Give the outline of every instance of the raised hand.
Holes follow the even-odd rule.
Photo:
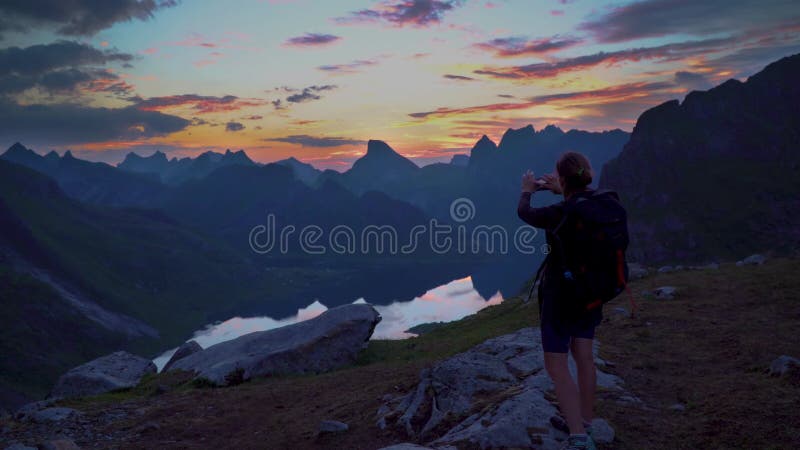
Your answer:
[[[535,177],[532,171],[529,170],[522,175],[521,191],[526,192],[534,192],[540,188]]]

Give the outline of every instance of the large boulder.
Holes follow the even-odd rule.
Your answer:
[[[50,394],[50,398],[62,398],[77,397],[100,394],[114,390],[136,386],[144,375],[156,373],[157,369],[155,365],[151,360],[137,356],[127,352],[120,351],[99,358],[72,369],[60,377]]]
[[[194,340],[189,340],[191,341],[186,342],[180,346],[165,365],[163,369],[164,372],[168,371],[175,362],[188,356],[203,350],[201,346]]]
[[[378,422],[381,427],[396,426],[404,430],[410,437],[431,447],[484,448],[531,448],[542,449],[557,448],[567,435],[553,427],[549,419],[557,414],[557,407],[550,401],[553,385],[544,368],[540,334],[538,328],[526,328],[513,333],[493,338],[463,353],[458,354],[422,371],[419,384],[409,393],[388,399],[378,412]],[[623,392],[620,379],[614,375],[598,370],[598,385],[607,389]],[[570,359],[570,371],[575,374],[574,360]]]
[[[254,377],[276,374],[325,372],[353,362],[370,337],[381,318],[377,311],[369,304],[350,304],[330,309],[313,319],[275,329],[247,334],[232,340],[217,344],[183,358],[174,363],[170,369],[180,369],[195,372],[199,378],[204,378],[218,385],[236,384]]]

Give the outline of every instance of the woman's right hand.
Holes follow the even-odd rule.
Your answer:
[[[552,173],[550,174],[546,174],[542,176],[544,183],[541,187],[545,189],[549,190],[556,194],[562,194],[562,188],[560,183],[559,178],[556,174]]]

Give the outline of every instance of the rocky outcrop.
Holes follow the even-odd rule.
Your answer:
[[[775,376],[783,376],[787,374],[793,368],[800,369],[800,360],[796,358],[786,355],[782,355],[775,359],[771,364],[769,370],[770,375]]]
[[[201,346],[194,340],[189,340],[191,341],[186,342],[180,346],[165,365],[162,371],[167,372],[175,362],[188,356],[203,350]]]
[[[120,351],[94,360],[72,369],[60,377],[49,396],[53,398],[66,398],[100,394],[118,389],[136,386],[144,375],[157,373],[156,366],[151,360],[137,356],[127,352]]]
[[[673,100],[643,112],[622,152],[604,166],[599,187],[617,190],[629,213],[630,255],[632,260],[656,263],[679,260],[696,262],[714,256],[730,259],[760,249],[796,249],[800,243],[800,198],[796,194],[800,186],[800,135],[796,131],[800,122],[800,55],[793,55],[772,63],[746,81],[730,80],[707,91],[689,93],[682,102]]]
[[[421,373],[419,385],[412,392],[391,399],[378,410],[378,427],[397,426],[404,430],[410,437],[431,447],[445,446],[491,448],[555,448],[567,435],[551,426],[550,418],[557,414],[557,407],[549,400],[552,383],[544,368],[539,329],[525,328],[514,333],[491,339],[467,351],[440,362]],[[598,385],[611,390],[622,390],[622,381],[613,375],[598,370]],[[613,431],[606,424],[601,424],[606,436],[613,436]],[[571,372],[575,372],[574,362],[570,358]],[[598,366],[606,365],[598,359]]]
[[[330,309],[313,319],[275,329],[247,334],[238,338],[217,344],[176,361],[171,368],[196,372],[198,378],[204,378],[218,385],[232,385],[255,377],[273,374],[304,373],[315,373],[327,371],[352,363],[371,336],[374,328],[382,318],[370,304],[351,304]]]

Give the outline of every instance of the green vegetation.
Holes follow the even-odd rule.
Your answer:
[[[627,392],[643,400],[642,404],[622,403],[618,392],[602,390],[598,393],[598,415],[608,419],[618,432],[613,449],[643,449],[700,448],[799,448],[796,405],[800,403],[800,370],[782,379],[767,375],[768,364],[780,354],[798,355],[796,336],[800,335],[800,276],[800,259],[773,259],[763,266],[738,267],[729,263],[716,270],[688,271],[654,275],[632,283],[631,287],[640,309],[635,319],[611,312],[611,308],[626,305],[626,298],[617,299],[606,309],[607,318],[598,330],[601,357],[614,364],[603,369],[624,378]],[[133,390],[65,403],[95,414],[108,407],[146,410],[145,414],[111,427],[110,432],[129,445],[157,447],[166,440],[175,439],[211,446],[259,446],[265,433],[273,446],[299,448],[376,448],[409,439],[396,429],[379,430],[373,422],[383,395],[407,392],[415,387],[420,369],[486,340],[537,323],[536,304],[512,298],[459,321],[446,324],[419,337],[401,341],[372,341],[355,366],[319,375],[267,377],[229,388],[194,387],[184,372],[152,376]],[[313,432],[320,420],[334,418],[350,424],[349,432],[328,440],[317,439]],[[645,299],[640,293],[666,284],[680,288],[674,300]],[[146,436],[130,434],[129,430],[150,420],[160,423],[160,430]],[[676,402],[685,406],[683,413],[669,409]],[[155,394],[158,385],[168,386],[169,393]],[[187,432],[186,418],[191,410],[192,428]]]
[[[120,336],[92,322],[64,302],[52,288],[28,276],[17,274],[0,265],[0,295],[3,311],[0,318],[0,385],[5,389],[33,398],[42,398],[65,369],[76,366],[95,356],[99,352],[111,352],[125,343]]]

